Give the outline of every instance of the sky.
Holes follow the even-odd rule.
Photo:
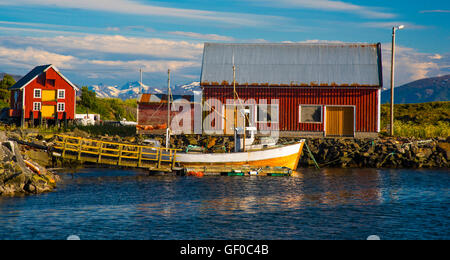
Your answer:
[[[384,87],[389,87],[390,75],[391,33],[393,26],[403,24],[406,28],[396,33],[396,86],[423,78],[450,74],[450,1],[446,0],[374,0],[370,1],[354,0],[229,0],[225,1],[201,0],[175,0],[169,1],[129,0],[0,0],[0,72],[24,75],[37,65],[53,64],[74,83],[80,86],[101,84],[121,86],[127,82],[139,80],[139,68],[143,69],[143,84],[161,88],[167,83],[167,70],[171,68],[173,84],[184,84],[199,80],[204,42],[262,43],[269,42],[349,42],[382,43]]]

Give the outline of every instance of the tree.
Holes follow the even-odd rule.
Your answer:
[[[81,100],[80,104],[86,108],[93,110],[95,110],[97,109],[97,105],[96,94],[94,91],[90,90],[89,90],[87,86],[83,86],[81,92]]]
[[[9,101],[10,97],[10,87],[12,87],[16,82],[13,77],[7,74],[5,74],[3,78],[0,82],[0,106],[3,107],[8,106]]]

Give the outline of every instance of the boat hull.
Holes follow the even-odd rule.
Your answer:
[[[259,167],[285,167],[293,170],[297,169],[298,163],[301,155],[305,140],[301,140],[300,142],[294,144],[281,147],[273,148],[257,151],[252,151],[236,153],[220,153],[200,154],[178,153],[175,160],[181,165],[186,167],[203,165],[207,166],[208,165],[240,166],[245,165]]]

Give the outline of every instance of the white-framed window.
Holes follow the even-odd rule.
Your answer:
[[[279,112],[280,114],[279,108],[279,104],[259,104],[257,108],[257,114],[258,123],[278,123],[279,119]]]
[[[58,89],[57,95],[58,99],[65,99],[65,90],[61,89],[59,91]]]
[[[64,112],[65,110],[65,103],[57,103],[57,112]]]
[[[300,105],[299,108],[299,123],[322,123],[323,121],[322,115],[323,113],[323,106],[319,105]]]
[[[33,102],[33,111],[40,111],[41,109],[41,102]]]
[[[34,89],[34,98],[41,98],[42,96],[42,90],[40,89]]]

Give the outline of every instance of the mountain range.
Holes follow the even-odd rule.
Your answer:
[[[124,99],[137,98],[140,92],[145,93],[151,93],[158,94],[167,93],[167,89],[157,88],[152,87],[142,84],[142,91],[138,80],[133,82],[129,82],[121,86],[109,86],[101,84],[89,86],[89,89],[96,92],[97,97],[104,98],[117,98]],[[172,93],[176,95],[192,95],[196,91],[201,91],[200,86],[200,82],[193,82],[189,84],[172,86]]]
[[[450,90],[450,74],[444,76],[421,79],[395,88],[394,95],[394,103],[397,104],[418,103],[422,103],[438,101],[450,101],[449,88]],[[381,103],[390,103],[390,97],[391,93],[390,89],[382,92],[381,97]]]
[[[417,80],[395,88],[394,98],[396,104],[415,103],[421,103],[439,101],[450,101],[449,88],[450,90],[450,74],[444,76],[428,78]],[[112,86],[101,84],[89,86],[89,89],[95,91],[97,96],[103,98],[117,98],[124,99],[137,98],[140,92],[140,84],[137,80],[133,82],[129,82],[121,86],[117,85]],[[172,87],[173,94],[180,95],[191,95],[196,91],[201,91],[200,82],[192,82],[192,83],[181,85],[176,85]],[[144,84],[142,84],[142,93],[154,93],[156,94],[167,93],[167,89],[151,87]],[[390,102],[390,89],[382,91],[381,96],[382,103],[386,103]],[[22,77],[17,75],[12,75],[15,80],[17,81]],[[1,80],[6,73],[0,73],[0,80]]]

